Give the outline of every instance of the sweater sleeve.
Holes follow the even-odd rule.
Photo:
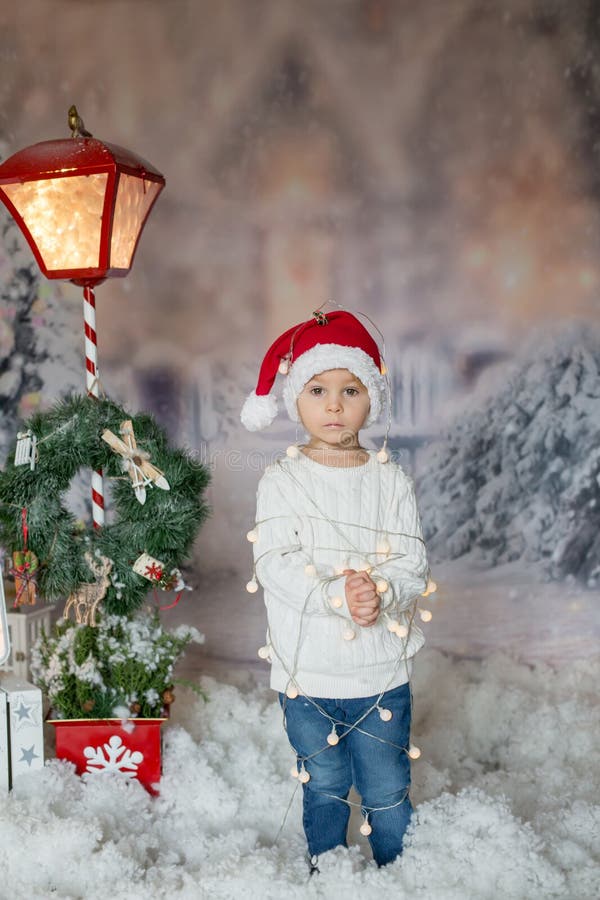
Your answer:
[[[386,525],[390,550],[389,558],[377,562],[376,572],[389,582],[389,590],[383,597],[384,608],[395,603],[398,610],[406,610],[411,604],[426,588],[429,574],[427,555],[412,480],[398,467],[393,499],[389,514],[386,518]]]
[[[333,577],[328,569],[315,563],[308,548],[304,547],[301,540],[302,525],[300,516],[295,512],[293,499],[288,490],[283,489],[281,476],[275,471],[267,471],[260,480],[257,492],[256,530],[257,539],[253,546],[256,577],[267,593],[276,601],[292,607],[306,615],[330,615],[334,613],[350,619],[345,597],[345,576]]]

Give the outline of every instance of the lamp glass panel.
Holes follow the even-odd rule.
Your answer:
[[[129,269],[137,239],[146,217],[161,187],[157,182],[145,181],[142,177],[120,173],[119,182],[113,220],[110,267],[115,268]]]
[[[90,175],[78,175],[3,185],[2,189],[11,201],[23,219],[43,259],[47,271],[98,268],[103,207],[108,173],[99,173]]]

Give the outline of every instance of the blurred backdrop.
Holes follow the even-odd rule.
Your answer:
[[[262,629],[262,609],[242,591],[251,562],[245,533],[252,522],[256,483],[268,459],[298,435],[283,417],[267,435],[246,435],[239,422],[239,407],[254,384],[265,348],[276,335],[329,299],[370,315],[384,334],[394,393],[392,443],[411,472],[422,449],[502,362],[510,359],[530,336],[570,321],[597,322],[599,315],[600,153],[600,21],[595,0],[422,0],[91,0],[21,0],[0,8],[0,154],[4,157],[36,141],[68,136],[67,109],[75,102],[88,128],[100,139],[132,149],[165,173],[167,186],[146,226],[131,274],[98,287],[97,310],[101,378],[105,389],[122,404],[153,411],[175,440],[185,444],[211,466],[213,516],[202,532],[193,569],[200,596],[193,607],[229,621],[244,612],[244,629],[213,628],[213,656],[251,657],[248,635]],[[20,236],[2,213],[0,256],[0,439],[5,447],[20,417],[72,387],[83,389],[80,289],[40,280]],[[462,637],[456,652],[481,652]],[[446,647],[451,627],[435,639]],[[486,647],[497,641],[497,631],[489,630]],[[211,630],[196,611],[198,627]]]

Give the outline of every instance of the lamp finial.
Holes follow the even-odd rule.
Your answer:
[[[93,136],[90,132],[86,130],[83,120],[79,115],[76,107],[74,104],[69,108],[68,115],[68,121],[72,134],[72,138],[88,138]]]

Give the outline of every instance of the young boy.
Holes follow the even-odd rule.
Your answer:
[[[267,468],[258,486],[256,526],[247,536],[254,544],[255,576],[263,586],[268,618],[267,646],[258,653],[272,662],[271,685],[279,693],[288,737],[298,757],[294,772],[303,784],[303,821],[312,871],[316,869],[319,855],[338,845],[345,845],[351,803],[347,799],[352,784],[360,795],[363,815],[362,834],[368,834],[376,864],[385,865],[402,853],[403,837],[411,817],[409,753],[414,759],[420,751],[410,746],[411,698],[409,682],[413,657],[425,641],[414,621],[417,599],[428,583],[428,567],[413,487],[399,465],[389,461],[385,449],[376,453],[361,448],[358,432],[378,418],[386,399],[385,369],[376,343],[358,319],[343,310],[327,314],[315,313],[314,318],[290,329],[273,343],[263,361],[256,390],[247,399],[240,418],[249,430],[264,428],[278,411],[271,390],[278,371],[286,375],[284,398],[290,418],[301,422],[309,435],[306,445],[288,448],[287,456]],[[253,577],[247,589],[258,589]]]

